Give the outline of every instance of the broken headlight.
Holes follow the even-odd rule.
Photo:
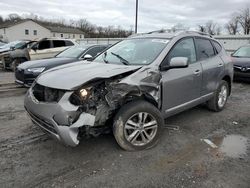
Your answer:
[[[71,95],[70,99],[69,99],[72,104],[76,105],[80,105],[84,103],[91,95],[92,93],[92,87],[88,87],[90,88],[82,88],[78,90],[77,90]]]

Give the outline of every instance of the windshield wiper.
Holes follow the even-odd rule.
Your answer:
[[[125,59],[119,55],[115,53],[111,52],[111,54],[115,56],[119,59],[120,59],[121,63],[123,63],[125,65],[130,65],[130,63]]]

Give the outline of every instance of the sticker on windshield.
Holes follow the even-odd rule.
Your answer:
[[[169,42],[169,40],[159,39],[152,39],[152,43],[153,42],[165,43],[165,44]]]

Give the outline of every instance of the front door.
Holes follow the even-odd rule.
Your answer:
[[[189,103],[197,99],[201,96],[202,71],[201,63],[197,62],[196,56],[196,52],[193,38],[184,38],[176,43],[167,56],[163,62],[164,63],[169,63],[172,57],[187,57],[189,63],[188,67],[184,68],[175,68],[164,71],[161,72],[162,76],[162,108],[163,112],[167,113],[171,113],[171,111],[175,112],[183,106],[188,106],[188,102]]]

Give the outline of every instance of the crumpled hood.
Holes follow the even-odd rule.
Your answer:
[[[82,63],[82,61],[74,63],[60,66],[49,70],[40,75],[37,79],[36,82],[41,85],[53,88],[69,90],[74,90],[80,86],[92,80],[96,80],[104,78],[108,78],[124,73],[132,71],[134,71],[140,68],[142,66],[131,66],[121,65],[109,64],[93,62],[88,62]]]
[[[60,57],[56,58],[44,59],[39,60],[27,61],[19,65],[18,68],[23,69],[33,68],[46,67],[46,71],[49,67],[50,68],[57,66],[76,61],[80,61],[78,59],[74,58],[59,58]]]
[[[238,66],[245,67],[250,67],[250,58],[242,58],[232,57],[232,60],[233,64]]]

